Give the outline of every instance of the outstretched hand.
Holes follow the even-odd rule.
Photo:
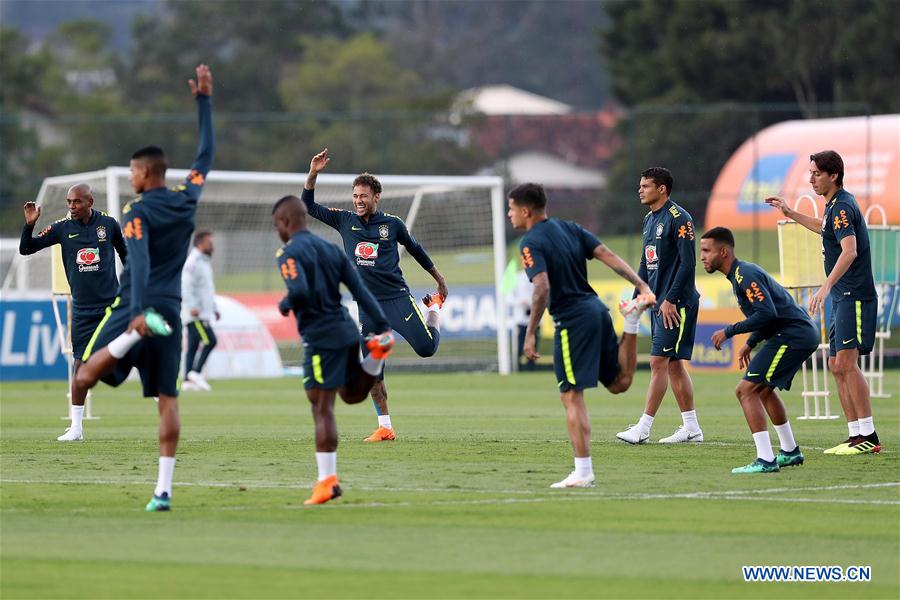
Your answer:
[[[312,157],[310,164],[310,173],[317,174],[326,168],[326,167],[330,161],[330,157],[328,155],[328,149],[324,148],[321,152]]]
[[[31,201],[30,202],[26,202],[23,208],[25,221],[29,227],[34,225],[40,216],[41,212],[41,208],[37,206],[35,202]]]
[[[195,68],[196,76],[196,80],[191,78],[188,82],[192,95],[196,97],[199,95],[211,96],[213,89],[213,82],[210,68],[204,64],[200,64]]]
[[[770,197],[766,197],[765,201],[768,205],[781,211],[784,216],[789,217],[791,211],[787,201],[783,198],[775,196]]]

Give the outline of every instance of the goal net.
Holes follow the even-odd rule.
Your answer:
[[[506,221],[501,177],[460,177],[379,175],[384,191],[378,208],[402,218],[411,232],[426,249],[447,281],[450,293],[442,311],[441,345],[435,357],[420,359],[407,344],[400,342],[390,360],[392,367],[443,370],[484,369],[508,373],[510,364],[507,301],[500,289],[506,265]],[[213,262],[217,292],[241,302],[259,316],[277,342],[285,365],[300,365],[302,354],[293,318],[282,318],[275,307],[285,288],[274,266],[274,254],[281,244],[272,226],[271,207],[278,198],[289,194],[300,195],[306,174],[258,172],[212,171],[208,177],[197,212],[196,229],[213,232],[215,247]],[[71,185],[83,182],[92,185],[96,208],[119,219],[122,207],[133,197],[126,168],[112,167],[103,170],[49,178],[43,182],[37,201],[43,210],[36,231],[67,215],[66,192]],[[51,279],[50,252],[43,252],[27,257],[16,256],[4,280],[4,289],[49,290]],[[320,174],[316,187],[316,202],[335,208],[351,209],[351,186],[355,174]],[[401,267],[414,297],[421,303],[421,296],[436,289],[433,279],[402,249]],[[338,232],[310,218],[312,232],[340,245]],[[167,176],[168,185],[176,185],[188,174],[183,170],[170,169]],[[355,304],[347,304],[355,316]]]

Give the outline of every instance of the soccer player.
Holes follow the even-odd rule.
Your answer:
[[[440,309],[448,294],[445,280],[424,249],[407,229],[399,217],[377,210],[383,188],[377,178],[367,173],[357,177],[352,184],[353,211],[329,209],[315,202],[314,190],[317,177],[330,161],[327,148],[311,159],[308,177],[301,196],[311,216],[334,228],[340,233],[346,254],[356,265],[363,281],[379,303],[392,329],[400,334],[420,357],[432,357],[438,349],[440,338]],[[402,244],[425,271],[435,279],[438,291],[425,297],[427,315],[423,316],[405,281],[399,265],[400,258],[398,244]],[[364,441],[373,442],[394,440],[395,436],[388,409],[388,396],[383,372],[371,391],[378,418],[378,428]],[[363,336],[378,332],[373,316],[360,307],[359,316]]]
[[[20,255],[29,255],[56,244],[60,244],[65,274],[72,295],[72,311],[70,329],[75,373],[80,369],[84,351],[93,332],[104,316],[104,309],[113,301],[118,284],[113,249],[124,265],[127,252],[119,223],[112,217],[92,208],[94,201],[91,188],[87,183],[73,185],[67,192],[68,217],[56,221],[39,232],[35,238],[32,233],[42,210],[32,201],[24,205],[25,224],[22,231],[19,248]],[[70,425],[57,441],[83,441],[83,417],[86,392],[82,393],[73,385],[71,390]]]
[[[673,177],[666,168],[654,167],[642,172],[638,191],[641,204],[650,208],[643,222],[643,252],[638,273],[642,280],[648,281],[653,293],[661,302],[651,314],[651,376],[643,414],[636,424],[617,434],[618,439],[633,444],[641,444],[648,441],[654,419],[670,384],[681,413],[683,424],[670,436],[660,439],[660,443],[703,442],[703,434],[698,422],[694,404],[692,381],[683,363],[691,359],[699,306],[699,295],[695,287],[695,234],[692,219],[688,212],[669,198],[673,188]]]
[[[91,338],[83,356],[84,364],[75,378],[76,387],[87,390],[101,380],[116,387],[125,380],[133,367],[138,367],[145,397],[158,397],[160,458],[158,481],[152,498],[146,506],[147,512],[170,511],[173,472],[180,430],[177,383],[181,356],[181,338],[171,335],[172,330],[180,331],[181,273],[190,246],[198,200],[215,153],[211,100],[213,84],[210,68],[202,64],[196,68],[197,79],[188,82],[198,108],[200,146],[186,181],[170,190],[166,186],[167,159],[162,149],[154,146],[145,147],[133,153],[130,164],[130,183],[138,196],[123,209],[123,230],[128,250],[128,259],[118,294]]]
[[[700,259],[707,273],[719,271],[731,282],[741,310],[746,319],[713,333],[712,342],[719,351],[724,341],[738,334],[751,333],[749,339],[738,351],[739,365],[747,371],[735,390],[751,432],[757,451],[757,459],[749,465],[732,469],[735,474],[777,472],[782,467],[802,465],[804,458],[794,438],[784,405],[774,388],[789,390],[795,374],[818,347],[819,333],[809,316],[782,286],[760,267],[755,264],[738,260],[734,252],[735,244],[732,232],[724,227],[716,227],[701,235]],[[773,454],[766,422],[766,413],[772,421],[780,442],[778,457]],[[764,345],[750,358],[751,350],[764,340]]]
[[[826,200],[825,212],[823,220],[794,211],[782,197],[768,197],[765,201],[790,218],[822,236],[826,281],[810,300],[811,315],[824,308],[825,299],[830,296],[832,305],[829,333],[830,354],[829,370],[833,373],[842,407],[848,422],[849,436],[846,441],[826,450],[826,454],[849,455],[881,452],[881,445],[875,429],[868,385],[858,365],[859,355],[869,355],[874,345],[877,315],[877,294],[874,283],[867,226],[854,197],[843,188],[844,164],[838,152],[827,150],[810,155],[810,182],[814,191]]]
[[[220,315],[215,302],[215,291],[211,259],[214,249],[213,235],[208,231],[200,231],[194,235],[194,246],[187,258],[182,274],[182,320],[186,322],[187,342],[184,371],[186,380],[182,386],[182,390],[194,389],[204,391],[211,391],[211,387],[202,374],[202,370],[211,352],[218,342],[210,321],[219,319]],[[203,348],[198,358],[196,353],[202,343]]]
[[[316,456],[319,478],[306,505],[321,504],[342,495],[336,472],[336,451],[338,440],[334,409],[336,393],[349,404],[363,402],[383,368],[385,357],[390,354],[394,340],[383,312],[349,260],[339,248],[310,233],[307,228],[307,212],[305,204],[295,196],[284,196],[273,207],[273,223],[284,245],[276,254],[279,271],[289,291],[278,306],[284,316],[294,311],[304,348],[304,386],[311,405],[315,424]],[[344,283],[360,306],[371,316],[373,325],[381,334],[368,336],[365,344],[370,353],[359,361],[360,335],[346,308],[341,304],[340,283]]]
[[[530,359],[540,358],[536,348],[536,331],[544,312],[548,308],[555,322],[554,345],[554,368],[562,402],[566,410],[568,433],[574,452],[575,470],[561,481],[552,484],[550,488],[573,488],[594,487],[595,481],[590,450],[591,424],[584,401],[584,390],[596,387],[598,381],[614,394],[622,393],[630,387],[636,366],[636,336],[640,311],[654,303],[655,299],[648,285],[623,261],[580,225],[571,222],[548,218],[546,214],[547,199],[543,186],[526,182],[511,190],[508,199],[508,216],[513,227],[527,231],[520,243],[522,263],[534,286],[530,319],[524,346],[525,355]],[[587,281],[587,261],[595,257],[638,288],[640,292],[626,317],[626,327],[621,342],[617,342],[608,309]]]

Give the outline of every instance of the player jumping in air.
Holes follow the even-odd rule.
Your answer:
[[[336,473],[336,451],[338,440],[334,409],[336,394],[340,394],[344,401],[351,404],[361,402],[366,398],[383,369],[384,359],[392,350],[394,339],[384,314],[373,296],[363,283],[356,269],[339,248],[309,232],[307,228],[307,211],[304,203],[294,195],[280,198],[273,208],[273,223],[284,245],[276,254],[279,271],[289,291],[278,307],[284,316],[294,311],[304,348],[304,384],[314,417],[318,479],[311,496],[304,504],[322,504],[342,494]],[[374,326],[381,334],[369,336],[365,344],[370,352],[359,362],[360,335],[346,308],[341,304],[340,283],[345,284],[362,309],[372,316]]]
[[[381,183],[373,175],[363,174],[355,179],[352,186],[353,211],[329,209],[315,202],[314,190],[317,177],[330,161],[327,148],[311,159],[308,177],[301,197],[310,215],[340,232],[346,254],[357,267],[363,281],[374,296],[385,314],[392,329],[400,334],[420,357],[430,357],[436,353],[440,340],[440,309],[449,293],[443,277],[424,249],[407,229],[403,221],[398,217],[378,210],[382,190]],[[403,245],[420,266],[435,279],[437,292],[426,297],[426,315],[422,315],[415,299],[411,296],[399,265],[399,244]],[[371,442],[392,440],[396,437],[388,411],[388,397],[383,372],[371,391],[378,418],[378,428],[364,441]],[[372,315],[360,306],[359,316],[363,336],[378,332]]]
[[[805,460],[794,438],[784,404],[774,389],[789,390],[795,374],[818,347],[819,332],[807,314],[783,287],[758,265],[738,260],[734,253],[735,242],[732,231],[716,226],[701,237],[700,259],[707,273],[719,271],[731,282],[741,310],[746,319],[715,332],[712,337],[713,346],[720,350],[724,341],[738,334],[750,333],[749,339],[738,351],[739,365],[747,371],[735,390],[756,445],[757,459],[749,465],[732,469],[735,474],[777,472],[781,467],[801,465]],[[772,421],[780,442],[780,451],[776,457],[772,450],[766,420],[766,413]],[[765,345],[750,359],[751,350],[764,340]]]
[[[124,265],[127,252],[119,223],[113,218],[92,208],[94,200],[90,186],[83,183],[72,186],[67,193],[68,217],[56,221],[41,231],[35,238],[31,236],[42,210],[32,201],[24,205],[25,225],[22,232],[19,249],[20,254],[29,255],[55,244],[60,244],[65,274],[72,295],[72,311],[70,328],[75,374],[80,369],[84,352],[93,332],[104,317],[105,309],[115,298],[115,291],[118,287],[113,248]],[[86,391],[77,389],[73,381],[71,396],[71,424],[57,441],[83,441],[83,419]]]
[[[699,306],[699,295],[695,287],[695,234],[692,219],[688,212],[669,198],[673,184],[672,174],[661,166],[642,171],[639,186],[640,203],[650,209],[643,222],[643,252],[638,273],[642,279],[647,281],[660,303],[650,316],[652,341],[650,362],[651,374],[644,411],[638,423],[617,434],[618,439],[633,444],[641,444],[649,441],[652,424],[670,383],[684,423],[671,436],[660,439],[659,443],[703,442],[703,436],[694,407],[693,384],[683,362],[691,359]]]
[[[527,230],[520,244],[522,263],[534,286],[531,312],[523,351],[528,359],[537,359],[535,332],[547,308],[555,322],[553,363],[562,402],[566,410],[568,433],[574,452],[575,470],[564,479],[551,485],[552,488],[570,488],[593,487],[595,482],[590,449],[591,424],[584,401],[584,389],[596,387],[599,380],[613,394],[624,393],[632,383],[637,361],[637,329],[640,312],[656,302],[649,287],[625,262],[579,225],[571,222],[548,218],[545,211],[547,200],[543,186],[527,182],[509,191],[508,216],[514,228]],[[626,311],[626,326],[621,342],[617,342],[608,309],[587,281],[587,260],[598,259],[636,287],[640,293]]]
[[[130,183],[138,196],[123,209],[123,230],[128,250],[128,259],[118,294],[91,338],[83,355],[84,364],[75,378],[77,389],[86,391],[101,380],[116,387],[125,380],[134,366],[140,372],[144,397],[158,397],[160,458],[158,480],[153,497],[145,508],[149,512],[170,510],[173,471],[180,432],[178,401],[178,378],[181,355],[181,335],[171,335],[172,330],[181,332],[181,273],[190,246],[198,201],[215,153],[211,100],[213,84],[210,68],[201,64],[196,69],[196,80],[189,80],[189,86],[197,102],[200,140],[196,158],[186,181],[172,189],[166,188],[167,157],[161,148],[149,146],[134,152],[130,164]]]
[[[832,305],[829,332],[830,353],[829,370],[833,373],[842,407],[848,422],[849,436],[846,441],[825,451],[826,454],[851,455],[881,452],[881,445],[875,429],[868,385],[858,365],[859,355],[869,355],[874,347],[878,303],[873,274],[867,226],[854,197],[843,188],[844,162],[837,152],[826,150],[810,156],[810,182],[814,191],[826,200],[825,214],[822,220],[792,210],[784,198],[768,197],[766,202],[805,227],[822,236],[826,281],[810,301],[811,314],[824,309],[825,298],[831,297]]]

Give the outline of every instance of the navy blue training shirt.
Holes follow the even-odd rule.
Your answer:
[[[282,310],[290,309],[294,312],[298,325],[298,330],[306,345],[323,349],[339,349],[358,342],[360,335],[356,325],[341,302],[340,283],[344,283],[361,308],[375,320],[374,326],[377,331],[385,331],[389,326],[383,311],[349,260],[339,248],[307,231],[298,231],[276,254],[278,268],[288,290],[280,306]]]
[[[101,310],[113,302],[119,285],[115,268],[115,252],[119,255],[121,261],[125,264],[127,252],[119,223],[112,217],[100,211],[93,210],[87,224],[69,217],[58,220],[41,230],[36,237],[32,237],[34,226],[24,225],[18,251],[23,255],[29,255],[56,244],[60,244],[66,277],[71,291],[73,311],[94,311]]]
[[[354,212],[335,208],[327,208],[314,201],[314,190],[303,189],[301,197],[310,215],[337,230],[341,236],[345,253],[357,266],[360,276],[376,299],[386,300],[410,295],[399,264],[400,260],[398,244],[405,246],[412,257],[427,271],[433,268],[434,264],[424,249],[407,229],[405,223],[397,216],[378,211],[365,220]]]
[[[638,272],[639,277],[647,282],[660,303],[665,300],[677,305],[694,305],[700,298],[695,286],[696,253],[695,246],[695,234],[691,216],[687,211],[669,199],[659,210],[649,212],[645,217],[643,223],[643,253]]]
[[[576,223],[552,218],[548,218],[534,225],[525,235],[520,243],[520,249],[522,264],[531,281],[538,273],[547,272],[550,288],[550,296],[548,308],[554,319],[578,316],[578,304],[586,300],[595,299],[602,303],[589,283],[587,276],[587,261],[593,258],[594,249],[602,243],[598,238]]]
[[[853,195],[841,188],[826,206],[825,214],[822,225],[822,235],[825,270],[826,276],[830,275],[842,251],[841,240],[850,236],[856,236],[856,257],[849,268],[833,287],[830,293],[833,303],[844,299],[857,300],[875,299],[877,295],[874,284],[868,233],[865,221]]]
[[[122,278],[120,294],[123,303],[129,303],[132,317],[141,314],[145,308],[158,303],[181,303],[181,272],[190,247],[190,239],[195,227],[197,203],[215,154],[215,140],[212,119],[211,99],[207,96],[198,95],[199,144],[196,158],[185,182],[171,189],[160,187],[146,191],[123,208],[123,231],[128,249],[128,261]]]

